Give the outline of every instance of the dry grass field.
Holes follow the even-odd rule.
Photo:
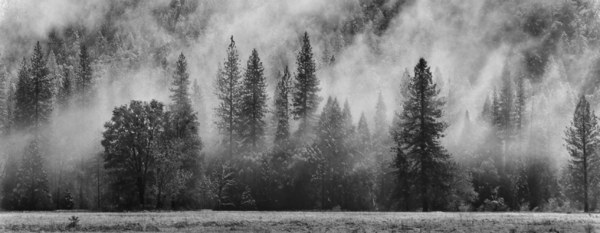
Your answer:
[[[0,212],[0,232],[56,232],[60,231],[83,232],[210,232],[467,232],[471,233],[478,232],[593,232],[600,229],[600,214],[527,213],[443,213],[439,212],[429,213],[365,212],[232,212],[210,211],[190,211],[186,212],[140,212],[118,213],[78,212]],[[76,216],[78,221],[71,220],[71,216]]]

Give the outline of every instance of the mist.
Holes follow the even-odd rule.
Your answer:
[[[447,103],[444,107],[444,119],[449,125],[442,143],[457,160],[469,160],[465,152],[480,147],[491,130],[481,117],[484,103],[494,91],[501,88],[503,78],[526,76],[526,107],[525,133],[529,139],[519,142],[525,145],[541,143],[558,170],[569,159],[564,143],[564,131],[571,121],[578,97],[583,94],[589,97],[593,109],[600,107],[600,97],[595,91],[600,82],[596,82],[600,32],[597,3],[591,1],[585,8],[577,1],[566,0],[498,1],[386,0],[381,6],[386,12],[365,10],[367,5],[364,0],[242,1],[176,1],[186,7],[172,25],[164,25],[160,19],[167,17],[174,1],[161,0],[151,1],[6,0],[0,3],[0,70],[5,70],[10,85],[15,86],[21,58],[30,56],[35,42],[40,41],[47,54],[49,36],[53,31],[67,38],[75,31],[83,44],[94,46],[99,44],[98,36],[102,35],[112,43],[120,43],[125,50],[118,51],[120,59],[101,57],[103,51],[92,49],[95,92],[93,104],[82,108],[71,107],[54,113],[46,130],[60,136],[49,138],[49,158],[57,158],[50,166],[59,166],[57,161],[74,161],[95,156],[103,151],[100,142],[105,123],[110,119],[113,109],[134,100],[158,100],[169,104],[169,86],[174,64],[180,53],[186,56],[191,80],[197,80],[201,88],[204,102],[199,131],[205,146],[203,152],[209,156],[218,149],[220,137],[215,125],[214,110],[218,104],[214,87],[217,73],[226,56],[225,50],[233,35],[244,67],[252,49],[257,49],[265,67],[269,108],[273,108],[275,86],[285,66],[296,73],[296,60],[303,32],[309,33],[317,68],[316,75],[320,81],[320,96],[325,99],[330,96],[350,103],[354,125],[363,112],[370,126],[374,125],[375,107],[380,92],[387,107],[386,118],[390,124],[405,100],[399,93],[405,69],[411,76],[419,58],[426,58],[432,68],[433,77]],[[585,9],[586,21],[570,21],[571,25],[560,25],[550,12],[571,7]],[[0,143],[3,161],[22,147],[27,136],[20,132],[14,132]],[[588,35],[591,39],[584,41],[576,35]]]

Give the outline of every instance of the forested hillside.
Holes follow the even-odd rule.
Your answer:
[[[600,103],[600,16],[598,3],[590,0],[470,1],[406,0],[296,1],[90,0],[22,1],[11,0],[0,3],[0,208],[4,210],[44,210],[67,209],[116,210],[171,209],[269,210],[486,211],[594,211],[600,207],[600,147],[600,130],[595,112]]]

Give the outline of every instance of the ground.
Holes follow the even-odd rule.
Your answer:
[[[268,212],[206,211],[173,212],[138,212],[116,213],[80,212],[0,212],[0,231],[5,232],[52,232],[62,231],[85,232],[118,232],[125,231],[140,232],[144,231],[179,232],[466,232],[470,233],[482,232],[593,232],[600,227],[600,214],[533,213],[444,213],[440,212],[426,213],[374,212]],[[69,220],[74,216],[79,220]]]

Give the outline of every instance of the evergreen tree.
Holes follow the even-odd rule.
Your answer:
[[[17,174],[18,180],[17,186],[15,188],[15,195],[18,200],[17,208],[21,210],[42,210],[49,209],[51,206],[52,197],[49,191],[48,180],[44,165],[44,156],[42,156],[43,151],[40,147],[40,140],[35,137],[27,146],[23,160]]]
[[[343,126],[343,114],[337,99],[328,98],[319,119],[317,137],[315,144],[318,149],[317,170],[315,180],[320,181],[321,208],[329,208],[343,204],[342,199],[342,190],[333,187],[342,187],[342,182],[343,174],[348,167],[347,151],[345,147],[345,136]]]
[[[206,110],[205,106],[204,99],[200,85],[199,86],[198,82],[195,78],[192,87],[192,94],[191,96],[193,108],[196,113],[197,113],[199,125],[203,127],[206,127],[205,122],[207,118],[206,115]]]
[[[93,95],[92,84],[92,75],[91,60],[88,53],[87,46],[81,44],[80,48],[79,59],[79,65],[78,70],[77,89],[81,106],[88,106],[93,98],[92,93]]]
[[[351,136],[354,132],[354,129],[351,111],[350,108],[350,106],[347,100],[344,102],[344,106],[342,112],[342,118],[343,124],[342,129],[343,127],[344,132],[347,136]]]
[[[308,134],[311,128],[311,121],[321,99],[318,95],[319,89],[319,81],[315,74],[316,69],[309,37],[307,32],[305,32],[302,42],[302,47],[297,57],[297,71],[295,77],[293,99],[292,103],[293,107],[292,114],[294,115],[294,119],[300,120],[300,125],[298,131],[297,131],[299,138],[305,138]]]
[[[500,105],[498,127],[499,138],[506,143],[507,140],[511,139],[513,135],[512,136],[514,126],[513,121],[513,115],[515,106],[514,103],[514,92],[513,83],[510,75],[507,70],[503,76],[503,83],[500,94],[499,99],[499,103]]]
[[[60,86],[58,92],[57,98],[58,105],[61,109],[65,109],[68,108],[70,100],[71,100],[73,90],[72,89],[72,85],[71,78],[70,78],[68,70],[65,70],[63,74],[62,81],[60,82]]]
[[[241,84],[242,88],[242,94],[240,110],[241,122],[241,137],[243,145],[248,148],[256,149],[262,142],[264,135],[264,131],[265,123],[264,118],[267,111],[266,100],[267,102],[266,83],[264,75],[264,69],[256,49],[253,49],[251,55],[248,60],[244,78]]]
[[[54,98],[58,97],[58,92],[60,89],[62,80],[63,72],[62,72],[60,67],[57,62],[56,57],[53,51],[50,51],[50,54],[48,58],[47,64],[49,71],[49,77],[52,83],[52,93]],[[52,101],[56,103],[56,100]]]
[[[10,103],[9,102],[8,90],[9,86],[8,83],[8,79],[3,69],[0,68],[0,137],[8,133],[9,125],[9,116],[8,107]]]
[[[19,162],[15,155],[8,155],[5,161],[3,175],[1,182],[2,186],[1,187],[1,202],[0,202],[2,209],[7,210],[14,210],[18,209],[19,197],[15,191],[18,183]]]
[[[239,56],[232,35],[230,45],[228,46],[227,53],[227,57],[224,63],[223,69],[219,69],[216,84],[216,95],[220,102],[216,109],[217,121],[216,123],[224,138],[225,143],[228,149],[228,156],[232,158],[234,151],[234,144],[239,132],[239,123],[241,95],[239,63]]]
[[[590,104],[582,94],[575,110],[571,126],[566,129],[565,136],[566,146],[571,158],[567,168],[570,174],[572,184],[577,195],[577,200],[584,204],[584,212],[590,211],[589,202],[590,191],[599,184],[599,170],[600,161],[597,153],[597,149],[600,144],[599,134],[600,130],[597,118],[594,112],[590,108]]]
[[[413,169],[412,173],[416,176],[417,180],[414,184],[417,188],[423,211],[443,208],[442,200],[448,195],[449,188],[448,183],[452,176],[450,169],[451,157],[441,144],[440,140],[446,127],[445,123],[441,122],[443,101],[438,98],[439,90],[432,80],[430,69],[425,60],[421,58],[415,68],[409,87],[409,98],[405,101],[404,108],[400,116],[400,125],[398,135],[394,138],[397,144],[395,150],[404,156],[397,156],[396,169],[405,169],[405,167],[398,165],[399,161],[398,157],[405,159]]]
[[[358,124],[357,131],[359,138],[360,141],[368,145],[369,143],[370,145],[370,138],[371,136],[366,119],[364,112],[362,112]]]
[[[15,111],[14,122],[17,129],[23,129],[28,126],[32,124],[33,120],[32,109],[33,105],[31,95],[32,90],[31,86],[32,82],[30,75],[29,66],[26,59],[22,59],[21,66],[18,72],[16,88],[15,93]]]
[[[492,117],[492,104],[490,101],[489,96],[486,96],[486,99],[484,103],[483,108],[481,115],[481,118],[486,122],[491,123]]]
[[[525,108],[525,101],[526,96],[525,95],[524,79],[525,79],[522,75],[518,77],[516,96],[516,100],[514,108],[514,127],[517,132],[516,133],[516,134],[520,132],[522,130],[524,122]]]
[[[159,187],[161,191],[167,187],[171,187],[171,190],[163,190],[169,192],[173,195],[185,185],[188,191],[192,191],[197,184],[194,182],[187,182],[191,178],[196,179],[200,179],[200,157],[199,153],[202,148],[202,142],[198,132],[198,124],[197,117],[192,108],[192,103],[189,92],[189,74],[187,71],[187,62],[184,55],[180,53],[173,78],[170,97],[172,102],[170,114],[168,118],[169,124],[166,136],[164,136],[164,143],[171,147],[159,155],[157,159],[162,162],[158,164],[158,170],[164,174],[163,179],[159,179],[160,183]],[[185,195],[179,195],[179,202],[185,202],[189,197]],[[157,207],[161,207],[162,203],[162,198],[160,194],[157,200]],[[184,174],[190,174],[190,177]],[[182,184],[176,185],[178,182]]]
[[[374,134],[374,139],[379,140],[383,140],[388,134],[388,124],[386,119],[387,109],[381,93],[381,91],[378,96],[378,98],[375,111],[375,116],[374,123],[375,121],[375,126],[373,134]]]
[[[49,76],[49,71],[46,65],[45,59],[43,58],[42,49],[39,42],[37,41],[31,61],[30,76],[31,74],[30,85],[30,96],[28,96],[31,105],[32,125],[37,129],[48,121],[52,110],[52,81]]]
[[[189,84],[190,86],[189,75],[187,72],[187,62],[185,56],[181,53],[176,63],[176,67],[170,89],[171,93],[170,97],[172,102],[171,109],[174,114],[175,122],[175,133],[177,137],[182,138],[192,134],[197,134],[197,121],[195,113],[193,111],[189,91]]]
[[[289,139],[290,131],[290,124],[289,126],[290,115],[289,111],[290,109],[290,105],[289,101],[290,95],[290,75],[288,71],[288,67],[286,66],[283,73],[281,77],[278,81],[275,92],[275,115],[276,121],[275,144],[281,146],[283,142],[287,141]]]

